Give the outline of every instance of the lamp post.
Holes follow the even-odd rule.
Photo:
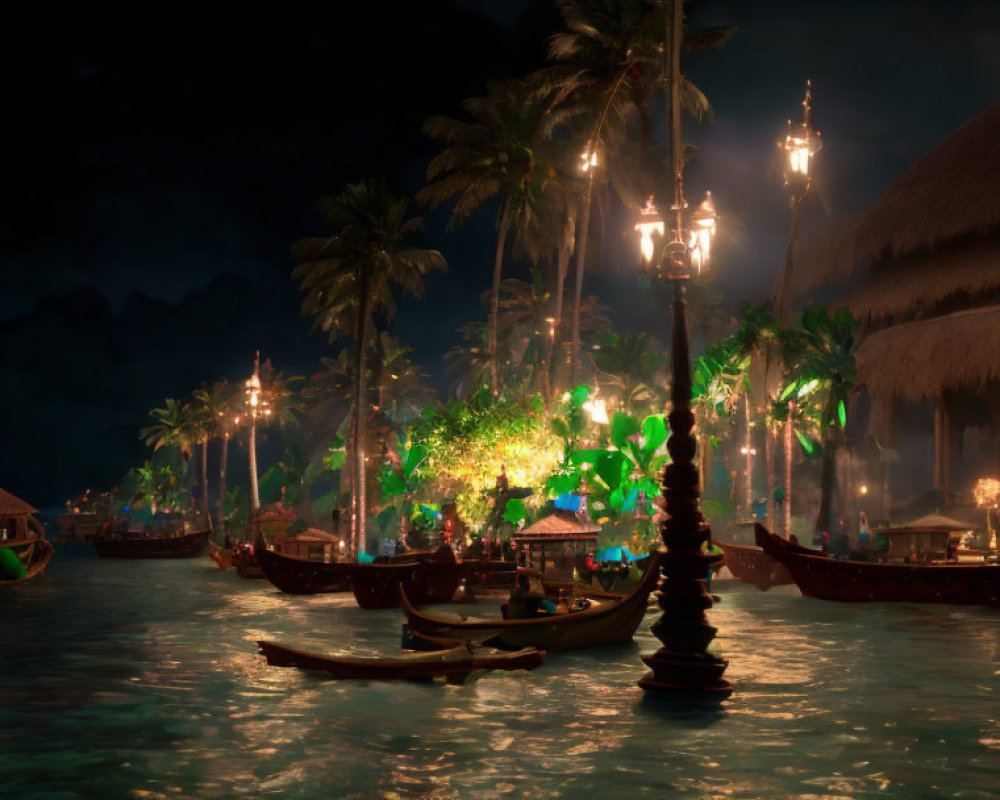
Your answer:
[[[803,102],[803,121],[794,125],[789,118],[786,138],[778,145],[785,151],[786,159],[784,177],[785,185],[789,192],[789,203],[792,219],[776,310],[781,326],[786,329],[790,324],[791,317],[794,263],[799,231],[799,210],[812,184],[812,160],[821,148],[820,133],[811,127],[811,81],[807,81],[806,90]],[[784,436],[785,461],[784,532],[786,538],[791,536],[791,494],[794,414],[796,409],[796,403],[794,397],[789,401]]]
[[[693,265],[699,273],[708,266],[716,220],[715,210],[709,194],[691,216],[690,225],[685,227],[681,152],[679,90],[682,1],[674,0],[669,23],[672,42],[670,76],[672,167],[674,185],[670,241],[664,241],[665,220],[660,216],[651,196],[641,211],[638,230],[644,265],[672,283],[672,307],[673,315],[671,408],[668,417],[671,434],[666,445],[672,461],[663,472],[663,492],[667,517],[659,529],[667,552],[662,558],[663,579],[657,601],[664,613],[651,630],[664,646],[641,659],[651,670],[638,683],[647,692],[680,702],[721,702],[731,694],[732,687],[722,676],[729,662],[706,651],[718,630],[709,624],[705,612],[713,603],[704,583],[709,568],[717,559],[700,552],[711,531],[700,509],[699,472],[694,462],[697,446],[691,402],[692,385],[685,289]]]

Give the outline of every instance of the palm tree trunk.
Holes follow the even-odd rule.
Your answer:
[[[768,430],[765,437],[765,454],[767,478],[766,519],[766,525],[769,531],[776,531],[775,526],[774,494],[775,484],[774,455],[774,438]]]
[[[784,435],[785,465],[784,508],[784,534],[786,538],[790,538],[792,530],[792,494],[791,489],[794,452],[793,442],[794,432],[794,424],[793,420],[795,405],[793,400],[788,403],[788,418],[785,425]]]
[[[511,212],[509,200],[504,202],[500,217],[491,291],[491,308],[488,331],[488,345],[490,361],[491,386],[493,395],[499,396],[498,338],[497,331],[500,287],[502,276],[503,257],[506,239],[509,231]]]
[[[367,388],[367,371],[365,367],[365,356],[368,344],[368,318],[370,311],[370,295],[367,277],[363,272],[358,275],[359,294],[358,315],[356,336],[354,424],[354,440],[353,444],[355,465],[352,492],[352,546],[355,557],[364,548],[367,520],[365,451],[366,433],[366,422],[368,407],[366,398]]]
[[[560,359],[557,343],[562,341],[562,321],[565,285],[572,248],[571,232],[564,230],[559,242],[556,273],[552,331],[549,347],[549,357],[550,385],[557,384],[557,364]],[[573,228],[572,222],[567,218],[567,228]]]
[[[208,495],[208,444],[209,440],[207,436],[202,439],[201,462],[201,510],[211,531],[213,527],[212,520],[209,508]]]
[[[576,255],[576,272],[570,361],[571,375],[571,382],[576,381],[580,365],[581,339],[580,324],[583,284],[585,270],[592,201],[593,171],[589,172],[587,188],[583,204],[579,227],[577,232]]]
[[[821,497],[819,513],[817,517],[816,532],[830,532],[832,525],[832,506],[836,480],[836,453],[838,444],[834,438],[828,436],[829,441],[824,442],[824,448],[821,477]]]
[[[220,459],[219,498],[220,502],[219,511],[219,527],[224,533],[226,528],[225,515],[226,492],[227,490],[226,477],[230,433],[227,431],[223,433],[222,448]]]
[[[256,417],[251,413],[248,448],[249,454],[250,490],[251,512],[256,514],[260,509],[259,489],[258,482],[256,451]]]
[[[744,391],[745,421],[745,446],[746,454],[745,495],[745,519],[750,519],[752,516],[753,499],[752,482],[752,470],[753,464],[752,441],[751,414],[749,392]]]

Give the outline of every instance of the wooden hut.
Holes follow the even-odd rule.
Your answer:
[[[915,416],[914,406],[923,408],[928,429],[934,427],[932,487],[941,491],[944,508],[954,501],[952,470],[959,463],[968,468],[961,480],[963,489],[975,477],[971,471],[1000,473],[1000,177],[1000,106],[997,102],[947,137],[903,174],[871,209],[838,231],[835,242],[829,235],[805,246],[797,288],[854,279],[858,285],[843,301],[862,322],[862,337],[856,352],[860,383],[872,400],[870,430],[883,447],[891,448],[895,441],[895,420],[904,403],[909,417]],[[963,442],[975,441],[976,453],[961,453]],[[889,516],[887,480],[883,500],[883,516]]]
[[[513,540],[517,552],[518,564],[541,574],[544,579],[570,580],[578,558],[594,552],[600,527],[585,519],[581,519],[575,511],[557,510],[514,535]]]

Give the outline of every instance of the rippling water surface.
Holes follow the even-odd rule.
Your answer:
[[[635,682],[645,672],[638,656],[659,646],[648,631],[651,612],[632,645],[553,654],[534,672],[493,673],[468,686],[331,680],[318,675],[267,667],[254,645],[261,637],[323,652],[399,653],[400,611],[362,611],[349,595],[286,596],[263,581],[246,581],[204,559],[150,562],[98,560],[87,545],[59,545],[46,577],[0,590],[0,792],[3,798],[546,798],[698,797],[723,798],[1000,798],[1000,611],[939,606],[833,604],[801,598],[792,586],[764,593],[729,580],[714,584],[723,599],[709,614],[720,632],[713,647],[731,660],[727,675],[736,691],[720,712],[677,713],[646,703]]]

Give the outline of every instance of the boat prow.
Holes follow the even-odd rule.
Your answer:
[[[445,639],[493,642],[508,648],[534,647],[546,650],[557,650],[600,645],[629,641],[646,613],[649,595],[656,589],[660,577],[658,558],[652,558],[643,579],[631,594],[591,605],[583,610],[524,619],[451,619],[421,611],[414,607],[404,588],[400,593],[400,603],[411,629],[420,634]]]

